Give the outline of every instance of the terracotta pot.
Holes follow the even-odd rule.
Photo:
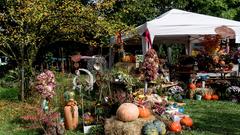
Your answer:
[[[78,125],[78,106],[77,106],[75,101],[74,100],[70,100],[64,108],[64,118],[65,128],[71,130],[76,129]]]

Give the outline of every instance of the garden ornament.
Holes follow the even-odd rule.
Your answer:
[[[201,75],[200,74],[199,79],[202,80],[202,88],[205,88],[205,82],[209,77],[209,75]]]
[[[95,55],[90,58],[89,59],[87,62],[87,68],[90,72],[94,72],[95,71],[100,72],[104,70],[105,68],[106,70],[107,64],[107,63],[104,57],[102,56]]]
[[[81,68],[77,70],[76,71],[76,75],[73,80],[73,89],[81,89],[81,85],[79,84],[77,80],[80,76],[80,71],[86,72],[89,76],[89,80],[85,80],[88,82],[88,85],[85,90],[89,91],[89,94],[93,89],[93,85],[96,80],[94,78],[92,74],[89,70]]]

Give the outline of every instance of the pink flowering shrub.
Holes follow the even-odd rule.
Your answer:
[[[51,98],[55,95],[55,91],[54,90],[56,86],[55,77],[54,73],[52,71],[48,70],[47,70],[43,72],[36,77],[36,81],[35,88],[41,95],[44,98],[48,100],[53,99]]]

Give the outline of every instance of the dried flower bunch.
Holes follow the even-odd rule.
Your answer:
[[[151,81],[155,80],[157,77],[158,73],[158,69],[159,59],[155,50],[153,49],[149,49],[145,55],[143,66],[144,74],[145,72],[145,77],[146,81],[150,82]]]
[[[46,70],[40,74],[36,77],[36,82],[35,86],[36,90],[40,93],[42,97],[48,100],[53,99],[51,98],[55,95],[55,91],[54,90],[56,86],[55,77],[54,73],[53,72],[49,70]]]
[[[184,92],[183,88],[179,86],[173,86],[168,89],[169,95],[179,94],[183,94]]]

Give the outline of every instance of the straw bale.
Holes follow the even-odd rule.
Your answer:
[[[148,118],[139,118],[131,122],[125,122],[118,120],[115,116],[105,120],[105,124],[104,127],[105,131],[105,135],[141,135],[141,130],[145,123],[150,122],[151,122],[156,119],[153,115]]]

